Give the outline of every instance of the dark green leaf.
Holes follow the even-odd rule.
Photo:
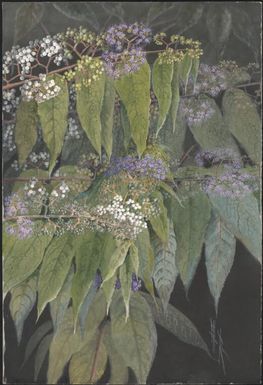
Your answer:
[[[172,132],[175,133],[176,128],[177,114],[179,106],[180,96],[180,90],[179,71],[179,64],[174,62],[173,67],[173,75],[171,87],[172,87],[172,96],[170,110],[170,115],[172,123]]]
[[[153,198],[157,199],[158,203],[159,210],[160,210],[159,214],[150,218],[150,222],[153,229],[156,234],[164,244],[168,241],[169,231],[167,215],[167,210],[165,206],[164,206],[162,194],[158,191],[152,194]]]
[[[131,138],[131,132],[130,125],[128,117],[127,112],[123,104],[121,102],[120,107],[120,113],[121,123],[123,131],[124,143],[125,150],[127,151]]]
[[[189,77],[191,72],[192,64],[192,58],[187,54],[186,53],[182,61],[178,63],[178,66],[179,78],[182,82],[184,86],[184,90],[186,93],[186,89],[188,84]]]
[[[138,253],[140,262],[138,275],[143,279],[146,288],[153,296],[154,292],[154,291],[152,279],[154,267],[154,256],[152,248],[150,241],[150,238],[148,229],[145,229],[138,235],[136,240],[136,244],[138,248]]]
[[[114,81],[106,76],[105,83],[105,89],[103,102],[101,112],[101,138],[102,144],[106,152],[109,159],[110,159],[112,151],[112,141],[113,133],[112,135],[113,125],[113,118],[115,103],[115,98],[116,92],[114,86]]]
[[[34,375],[34,381],[37,381],[38,376],[45,359],[48,353],[49,348],[53,337],[53,334],[49,334],[45,336],[39,345],[38,349],[37,350],[35,358]]]

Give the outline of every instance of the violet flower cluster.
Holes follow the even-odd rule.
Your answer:
[[[146,44],[150,43],[151,39],[151,30],[142,24],[136,23],[130,25],[124,24],[114,25],[107,30],[105,36],[106,49],[101,56],[105,63],[106,74],[116,79],[123,75],[135,72],[140,68],[140,66],[146,62],[146,54],[143,50]]]
[[[127,156],[113,160],[111,164],[105,174],[106,176],[110,176],[118,174],[123,171],[127,172],[132,175],[136,176],[153,178],[159,180],[164,180],[168,172],[168,169],[164,162],[160,159],[157,159],[148,154],[143,157],[144,158],[138,159],[137,157]]]
[[[208,100],[204,100],[202,101],[191,98],[187,99],[185,99],[181,101],[180,106],[181,111],[186,121],[189,126],[192,125],[198,124],[209,119],[214,115],[215,111]]]
[[[204,92],[214,97],[219,96],[220,92],[226,89],[228,85],[226,73],[223,69],[218,66],[214,65],[211,66],[206,64],[200,64],[197,82],[194,88],[194,93],[198,94]]]
[[[138,291],[141,287],[142,285],[141,280],[137,277],[135,273],[132,273],[131,280],[131,290],[134,292]],[[99,289],[100,288],[103,281],[101,274],[98,270],[95,276],[93,284],[95,288]],[[119,278],[117,278],[114,285],[114,288],[118,290],[119,289],[121,288],[121,283]]]

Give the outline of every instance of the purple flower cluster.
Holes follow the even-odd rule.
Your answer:
[[[241,174],[242,173],[228,171],[219,177],[210,177],[206,179],[203,183],[203,191],[210,194],[213,194],[225,197],[241,197],[256,190],[257,190],[257,186],[255,182],[255,177],[247,173]]]
[[[194,99],[186,99],[181,102],[181,111],[188,125],[192,125],[201,123],[202,122],[211,118],[215,112],[208,100],[199,101]]]
[[[24,215],[28,213],[28,210],[25,204],[17,193],[12,193],[12,194],[4,198],[4,212],[5,216],[10,217],[20,215]]]
[[[24,239],[31,237],[33,234],[33,227],[34,223],[30,219],[24,218],[18,218],[16,224],[12,225],[8,225],[6,228],[6,233],[10,235],[14,235],[23,240]]]
[[[134,292],[138,291],[140,289],[142,284],[140,278],[139,280],[135,273],[132,274],[131,283],[131,290]],[[120,289],[121,287],[121,283],[119,279],[120,278],[117,278],[115,284],[115,289]]]
[[[143,49],[146,44],[150,43],[151,39],[151,30],[142,24],[135,23],[130,25],[125,24],[115,25],[108,29],[105,35],[106,50],[102,53],[102,59],[104,60],[106,73],[111,77],[118,78],[123,75],[135,72],[139,69],[141,65],[145,63],[146,59],[146,55]]]
[[[227,88],[227,82],[226,73],[223,69],[218,66],[214,65],[211,66],[206,64],[201,64],[199,68],[198,81],[195,86],[194,92],[197,93],[205,92],[211,96],[216,97],[219,93]]]
[[[227,168],[239,169],[242,168],[242,162],[238,153],[232,149],[230,148],[216,148],[212,150],[204,150],[197,153],[195,157],[195,161],[198,166],[203,167],[212,166],[216,164],[222,164]]]
[[[123,171],[128,172],[129,174],[143,177],[147,177],[154,178],[160,180],[164,180],[166,177],[168,171],[167,167],[161,159],[157,159],[148,154],[141,159],[135,158],[137,157],[127,156],[113,160],[110,166],[104,175],[109,176],[115,175]]]

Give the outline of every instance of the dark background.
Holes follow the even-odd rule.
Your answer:
[[[24,2],[3,2],[3,51],[10,49],[14,42],[23,46],[30,40],[44,37],[48,31],[51,35],[64,30],[69,26],[75,27],[81,25],[98,32],[115,23],[141,21],[145,22],[151,18],[155,18],[149,25],[154,32],[166,30],[168,34],[179,33],[202,41],[204,52],[202,61],[210,64],[217,63],[220,59],[236,60],[239,65],[245,65],[251,62],[260,62],[261,3],[257,2],[148,2],[129,3],[125,2],[106,3],[102,2],[42,2],[39,21],[28,30],[28,14],[22,14],[21,7]],[[158,350],[148,380],[150,384],[179,382],[188,383],[230,383],[253,384],[260,383],[260,332],[261,276],[260,266],[242,245],[238,243],[234,264],[225,284],[221,297],[216,322],[217,328],[221,330],[225,349],[229,357],[225,358],[226,374],[220,365],[211,359],[199,349],[183,343],[163,329],[158,326]],[[176,284],[170,302],[192,320],[210,347],[210,319],[215,319],[213,300],[208,289],[204,258],[202,258],[193,282],[187,300],[180,279]],[[36,308],[33,309],[25,324],[21,345],[17,346],[15,330],[8,308],[9,296],[7,296],[4,307],[6,342],[5,365],[7,383],[21,383],[28,384],[33,382],[33,374],[34,356],[21,370],[26,343],[36,328]],[[38,383],[46,383],[47,359],[40,373]],[[38,326],[50,317],[47,308],[38,322]],[[60,383],[68,381],[66,369]]]

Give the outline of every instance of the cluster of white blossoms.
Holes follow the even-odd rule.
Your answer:
[[[51,194],[52,197],[59,198],[65,198],[67,194],[68,194],[70,190],[67,184],[63,181],[60,186],[56,189],[53,190]]]
[[[63,60],[63,48],[55,39],[48,35],[49,36],[44,37],[40,43],[41,50],[40,53],[40,57],[49,57],[49,58],[55,55],[57,55],[54,60],[55,64],[60,65]]]
[[[10,89],[12,90],[4,90],[2,94],[2,111],[13,115],[14,114],[15,114],[16,109],[20,101],[20,99],[17,95],[16,97],[16,93],[15,89]]]
[[[50,99],[53,98],[58,95],[61,89],[61,87],[57,85],[56,84],[54,80],[54,79],[47,80],[46,75],[44,74],[40,74],[39,77],[39,81],[28,81],[21,87],[21,91],[22,97],[25,101],[37,100],[37,103],[41,103]]]
[[[11,152],[15,151],[16,147],[14,140],[14,136],[15,124],[13,123],[6,123],[8,124],[3,124],[3,137],[2,135],[3,143],[3,149],[9,152]]]
[[[68,130],[65,136],[65,140],[67,140],[71,138],[80,139],[81,137],[81,133],[80,128],[76,121],[73,117],[69,117],[68,120]]]
[[[39,166],[43,164],[46,167],[48,167],[49,163],[49,155],[48,153],[43,151],[38,154],[34,152],[32,152],[29,156],[29,162],[35,165],[37,165]]]
[[[30,183],[25,184],[24,189],[26,192],[27,197],[33,197],[37,195],[43,197],[47,195],[47,191],[45,187],[41,186],[40,187],[38,182],[39,182],[37,178],[30,178],[32,179],[28,182]]]
[[[18,48],[17,51],[14,56],[17,62],[17,63],[21,65],[21,73],[22,75],[26,75],[30,73],[32,64],[35,60],[37,55],[37,52],[30,47],[26,47],[22,48]]]

